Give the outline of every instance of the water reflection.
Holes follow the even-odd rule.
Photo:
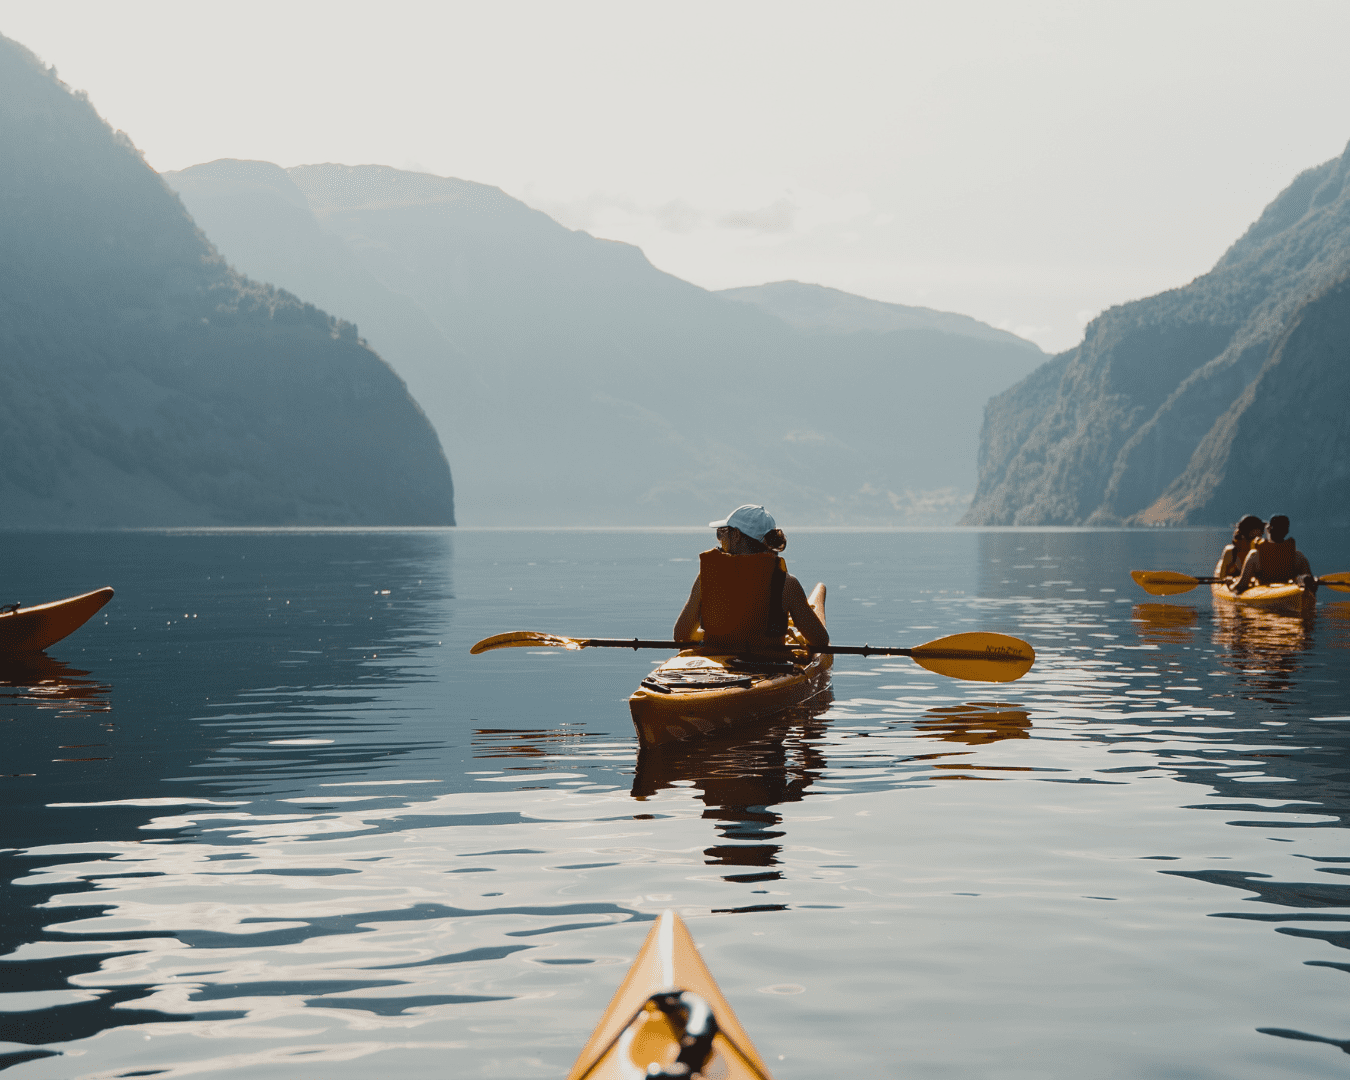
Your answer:
[[[1155,645],[1188,643],[1191,639],[1193,629],[1198,621],[1198,614],[1193,607],[1178,604],[1158,603],[1135,603],[1132,614],[1141,641]]]
[[[1032,728],[1029,712],[1015,705],[996,702],[972,702],[966,704],[936,707],[928,710],[925,716],[915,722],[916,735],[921,738],[937,739],[973,746],[984,745],[1010,739],[1030,739]]]
[[[12,704],[34,707],[39,709],[79,712],[105,712],[110,710],[109,695],[112,687],[92,677],[90,672],[49,657],[44,653],[30,653],[0,658],[0,705]]]
[[[1283,704],[1282,698],[1267,695],[1284,695],[1295,688],[1303,653],[1313,647],[1316,616],[1293,616],[1236,605],[1215,605],[1213,616],[1213,641],[1226,652],[1222,664],[1236,671],[1240,688],[1258,694],[1257,699],[1273,704]]]
[[[810,702],[755,725],[752,731],[691,743],[678,742],[640,746],[631,795],[641,802],[670,787],[693,786],[705,807],[701,818],[714,822],[720,838],[728,841],[704,849],[707,865],[742,869],[722,875],[725,881],[757,883],[781,879],[780,860],[783,818],[772,807],[801,800],[827,766],[820,739],[829,723],[821,717],[834,701],[828,690]],[[757,905],[750,910],[765,910],[764,905]]]

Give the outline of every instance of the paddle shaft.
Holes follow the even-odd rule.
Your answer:
[[[696,649],[712,651],[719,647],[699,641],[648,640],[636,639],[576,639],[582,647],[600,647],[642,649],[673,649],[677,650]],[[835,655],[853,655],[868,656],[873,655],[909,657],[915,655],[916,650],[911,648],[859,646],[842,646],[828,645],[823,647],[802,646],[806,651]],[[930,650],[920,648],[919,653],[924,656],[933,658],[998,660],[998,655],[968,650]],[[754,650],[757,652],[791,654],[794,650],[785,647],[781,649],[768,648]]]

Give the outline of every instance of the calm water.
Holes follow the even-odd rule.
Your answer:
[[[1158,603],[1132,586],[1130,567],[1207,571],[1223,538],[1219,532],[795,532],[787,553],[795,574],[829,583],[828,622],[836,642],[910,645],[972,627],[1014,633],[1037,646],[1039,663],[1019,684],[947,682],[902,660],[839,658],[829,707],[729,740],[639,753],[624,699],[661,653],[466,652],[475,639],[506,629],[666,637],[709,536],[699,532],[433,532],[0,534],[1,602],[38,602],[112,583],[114,602],[42,662],[0,671],[3,927],[0,949],[0,1067],[17,1079],[144,1076],[209,1078],[550,1077],[565,1073],[656,914],[670,906],[684,914],[725,992],[779,1078],[1343,1077],[1350,1048],[1350,766],[1350,596],[1324,592],[1316,623],[1213,611],[1206,590]],[[1317,571],[1350,569],[1350,544],[1342,537],[1297,532]]]

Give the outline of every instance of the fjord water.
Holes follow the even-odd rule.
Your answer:
[[[804,583],[828,582],[828,624],[837,643],[911,644],[974,628],[1018,634],[1039,650],[1035,669],[1015,685],[953,683],[899,659],[839,657],[830,701],[729,739],[639,751],[624,699],[662,653],[515,650],[469,657],[472,641],[506,629],[665,637],[690,584],[706,531],[456,531],[1,534],[4,601],[40,602],[111,583],[118,594],[93,622],[40,658],[0,670],[3,926],[0,959],[0,1066],[16,1077],[561,1077],[659,911],[681,911],[733,1006],[780,1080],[848,1075],[982,1078],[1343,1076],[1349,1044],[1350,816],[1350,596],[1324,591],[1315,622],[1215,609],[1206,590],[1158,601],[1132,585],[1131,567],[1207,572],[1224,537],[1219,531],[794,531],[786,556]],[[1319,572],[1350,569],[1344,538],[1300,532],[1299,541]]]

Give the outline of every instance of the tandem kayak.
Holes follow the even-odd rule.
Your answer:
[[[1316,608],[1316,592],[1292,582],[1268,585],[1254,585],[1237,594],[1225,583],[1211,583],[1211,592],[1215,601],[1235,604],[1289,615],[1306,617],[1314,615]],[[1221,576],[1222,563],[1216,566],[1214,577]]]
[[[30,607],[16,605],[0,611],[0,655],[5,655],[40,651],[59,641],[80,627],[109,601],[114,594],[114,589],[105,587],[85,594]]]
[[[789,628],[789,642],[799,646],[787,657],[766,658],[709,654],[700,650],[685,650],[656,667],[629,698],[630,711],[640,739],[649,744],[700,737],[807,702],[828,689],[833,655],[809,652],[805,640],[793,626]],[[808,600],[824,624],[825,587],[818,584]]]
[[[657,921],[566,1080],[628,1080],[638,1078],[699,1076],[724,1080],[771,1080],[770,1074],[704,964],[684,922],[673,911],[665,911]]]

